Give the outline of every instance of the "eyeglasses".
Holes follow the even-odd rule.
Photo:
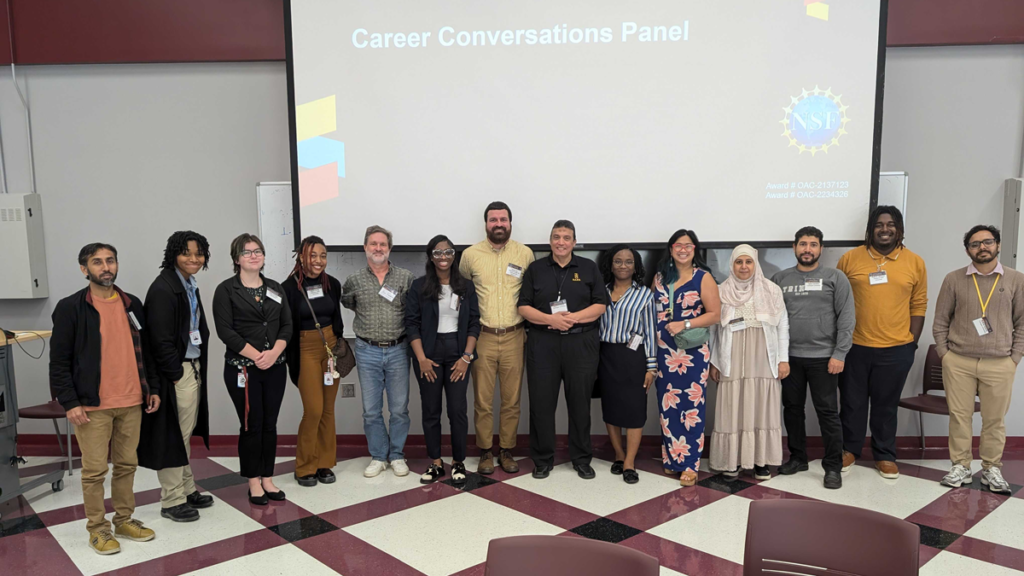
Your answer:
[[[691,243],[687,244],[677,243],[672,245],[672,249],[675,251],[691,252],[695,249],[695,245]]]
[[[980,241],[974,241],[969,243],[968,245],[970,249],[975,250],[982,246],[989,248],[993,247],[996,243],[995,239],[990,238]]]
[[[613,265],[616,267],[634,267],[634,260],[613,260]]]
[[[454,256],[456,251],[453,249],[447,249],[443,250],[433,250],[431,253],[433,258],[452,257]]]
[[[240,253],[242,257],[247,258],[253,256],[260,257],[264,255],[264,251],[260,249],[254,250],[244,250]]]

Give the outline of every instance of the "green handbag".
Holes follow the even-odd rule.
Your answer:
[[[678,349],[681,350],[691,349],[702,345],[708,342],[710,338],[710,331],[708,327],[698,327],[680,331],[674,335],[674,340]],[[674,283],[669,286],[669,303],[672,313],[671,315],[674,321]]]

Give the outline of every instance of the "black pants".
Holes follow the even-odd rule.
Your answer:
[[[597,374],[600,344],[598,330],[564,335],[554,330],[530,329],[527,338],[527,375],[530,400],[530,454],[536,466],[553,466],[556,434],[555,417],[561,383],[564,382],[569,428],[569,455],[574,464],[589,464],[592,458],[590,431],[591,425],[591,397]]]
[[[782,381],[782,399],[784,420],[791,459],[807,462],[805,418],[805,407],[808,387],[810,388],[812,401],[817,415],[825,449],[822,465],[825,471],[841,472],[842,464],[843,438],[838,405],[838,375],[829,374],[828,369],[829,358],[800,358],[791,356],[789,362],[791,371],[789,376]]]
[[[234,404],[240,423],[238,446],[240,465],[240,474],[245,478],[274,477],[277,436],[277,421],[285,390],[286,368],[284,363],[275,365],[265,371],[254,367],[247,367],[249,411],[247,431],[245,414],[246,390],[237,386],[240,368],[225,363],[224,377],[228,392]]]
[[[414,362],[414,371],[418,380],[421,398],[423,426],[428,455],[433,461],[441,458],[441,433],[442,391],[446,399],[448,416],[450,425],[453,461],[463,462],[466,456],[468,425],[467,405],[468,373],[458,382],[451,382],[452,366],[457,362],[462,362],[456,333],[438,334],[433,352],[425,352],[428,358],[441,366],[433,368],[436,375],[434,382],[430,382],[420,374],[418,364]]]
[[[912,343],[907,345],[885,348],[872,348],[854,345],[847,356],[845,367],[840,378],[841,417],[845,450],[859,457],[863,446],[870,414],[871,445],[874,459],[878,461],[896,461],[895,444],[898,420],[898,405],[907,376],[913,364],[917,345]]]

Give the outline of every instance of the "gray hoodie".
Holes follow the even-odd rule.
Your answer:
[[[843,362],[852,345],[852,335],[856,323],[854,301],[849,281],[841,271],[821,265],[811,272],[801,272],[795,267],[780,271],[770,279],[782,288],[786,307],[790,321],[790,342],[789,355],[793,357],[814,358],[833,358]],[[821,290],[806,289],[815,286],[815,280],[821,280]]]

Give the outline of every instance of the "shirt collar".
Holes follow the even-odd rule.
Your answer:
[[[997,262],[997,264],[993,271],[988,274],[983,274],[977,270],[977,269],[972,261],[967,268],[966,274],[969,275],[978,274],[984,276],[995,274],[1003,275],[1004,271],[1001,262]]]
[[[569,262],[565,268],[577,267],[578,265],[577,257],[573,251],[571,258]],[[548,256],[549,264],[553,267],[560,267],[554,259],[552,254]]]
[[[175,272],[185,288],[189,290],[193,290],[197,287],[197,283],[193,275],[186,280],[179,270],[175,267]]]
[[[867,249],[872,259],[876,261],[880,260],[884,261],[887,260],[896,261],[902,253],[903,247],[901,246],[896,248],[887,255],[882,255],[871,246],[867,245]]]

